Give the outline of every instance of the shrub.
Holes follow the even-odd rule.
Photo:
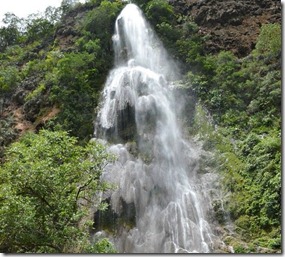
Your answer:
[[[280,53],[282,48],[281,41],[281,37],[282,33],[281,32],[281,28],[280,24],[266,24],[262,25],[260,34],[257,41],[256,48],[256,54],[269,54],[276,55]]]

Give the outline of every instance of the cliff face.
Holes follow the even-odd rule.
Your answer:
[[[170,3],[175,7],[176,12],[190,17],[193,21],[199,25],[201,34],[208,35],[208,40],[206,44],[208,52],[216,53],[222,50],[230,50],[239,57],[243,57],[249,54],[254,47],[262,24],[271,23],[281,23],[281,2],[276,0],[244,0],[240,1],[230,0],[219,1],[213,0],[182,0],[178,1],[174,0],[170,0]]]
[[[112,45],[113,21],[106,25],[105,16],[116,17],[116,13],[109,8],[118,1],[106,1],[109,5],[105,5],[99,10],[99,0],[91,4],[80,5],[66,13],[55,27],[48,40],[38,39],[34,42],[11,44],[11,48],[6,51],[0,53],[0,162],[5,161],[3,155],[7,146],[18,138],[22,134],[28,131],[37,131],[42,128],[47,128],[76,121],[80,126],[73,126],[77,132],[82,128],[92,127],[92,112],[99,94],[109,68],[112,64]],[[212,54],[218,53],[223,50],[230,50],[239,58],[245,57],[254,49],[262,25],[268,23],[281,23],[281,2],[276,0],[243,0],[239,1],[229,0],[169,0],[169,3],[173,6],[178,17],[182,15],[195,23],[199,26],[199,33],[207,38],[205,45],[205,52]],[[253,73],[258,79],[243,83],[240,91],[245,91],[252,87],[259,95],[257,101],[251,101],[249,117],[262,105],[258,103],[269,104],[262,100],[266,94],[270,96],[275,105],[281,106],[281,91],[278,87],[281,61],[276,64],[268,58],[257,72],[246,69],[242,72]],[[191,99],[190,93],[187,99],[187,114],[189,118],[193,116],[195,101]],[[11,90],[2,93],[1,88],[4,78]],[[58,123],[57,117],[66,110],[65,115],[67,122]],[[267,76],[267,63],[271,65],[273,72]],[[90,31],[83,26],[86,22],[90,22]],[[258,252],[266,252],[269,250],[261,247]],[[272,146],[275,141],[268,141],[268,148]],[[271,161],[275,158],[268,157],[267,152],[263,155]],[[252,160],[257,159],[256,151],[252,155]],[[276,240],[275,235],[270,234],[268,238]],[[236,240],[235,236],[231,236],[227,241]],[[215,94],[207,94],[208,99]],[[260,122],[256,117],[252,122]],[[260,143],[260,153],[264,148]],[[88,118],[82,118],[87,112]],[[192,44],[185,51],[191,50]],[[252,66],[256,67],[260,64],[256,63]],[[218,92],[215,87],[212,92]],[[240,112],[242,117],[246,112]],[[82,134],[87,135],[86,129]],[[177,27],[183,25],[181,21]],[[125,135],[130,136],[127,130]],[[212,79],[210,74],[208,82]],[[272,183],[277,183],[275,178]],[[275,212],[272,208],[269,212]],[[98,11],[90,14],[93,10]],[[262,80],[267,80],[264,84]],[[243,220],[248,221],[247,217]],[[222,229],[219,233],[223,234]]]
[[[199,32],[203,35],[207,35],[206,50],[207,53],[217,53],[222,50],[230,50],[239,57],[243,57],[249,54],[254,47],[262,25],[266,23],[281,23],[281,5],[280,1],[274,0],[244,0],[240,1],[228,0],[219,1],[213,0],[169,0],[169,2],[174,8],[176,13],[187,16],[196,23],[200,28]],[[51,106],[47,99],[49,91],[37,102],[33,101],[30,105],[24,103],[25,96],[39,85],[41,77],[46,76],[39,71],[34,75],[23,79],[17,82],[17,87],[6,96],[4,95],[0,96],[0,115],[3,120],[11,114],[15,117],[13,124],[9,124],[21,133],[27,130],[35,130],[43,125],[45,120],[55,116],[59,111],[57,107]],[[75,51],[75,42],[80,36],[79,25],[85,17],[87,12],[98,7],[95,5],[81,5],[67,13],[62,19],[54,34],[53,43],[45,42],[45,49],[42,47],[33,49],[27,56],[39,54],[40,50],[48,52],[52,45],[57,45],[61,52],[70,52]],[[18,68],[19,72],[28,62],[33,60],[33,58],[27,58],[27,63],[21,64]],[[7,142],[2,144],[6,145]]]
[[[206,45],[206,52],[211,53],[217,53],[222,50],[230,50],[239,57],[245,57],[253,50],[262,25],[268,23],[281,23],[281,1],[273,0],[240,0],[242,1],[228,0],[219,1],[213,0],[169,0],[169,2],[174,8],[176,13],[187,16],[197,24],[200,28],[199,33],[209,36]],[[74,46],[74,40],[78,33],[75,24],[84,16],[86,12],[93,9],[87,6],[81,6],[68,14],[63,20],[61,25],[58,29],[56,35],[62,51],[72,50]]]

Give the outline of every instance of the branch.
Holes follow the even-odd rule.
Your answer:
[[[84,190],[92,181],[97,179],[98,180],[100,176],[99,177],[97,173],[96,175],[95,175],[87,181],[84,185],[80,186],[79,186],[76,197],[76,203],[79,197],[79,195],[83,190],[84,192]]]
[[[31,195],[33,195],[37,197],[43,202],[50,208],[53,209],[52,207],[47,200],[32,188],[29,186],[27,188],[31,193]]]

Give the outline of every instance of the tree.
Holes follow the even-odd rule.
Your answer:
[[[95,87],[96,83],[92,79],[93,76],[97,74],[96,66],[94,63],[96,61],[96,53],[94,52],[90,54],[86,52],[81,52],[79,53],[66,53],[58,62],[56,68],[56,76],[58,80],[58,84],[53,86],[50,96],[50,99],[59,105],[62,110],[58,117],[59,124],[63,124],[63,128],[70,131],[72,135],[75,135],[82,139],[88,137],[93,134],[92,117],[96,102],[96,94]],[[95,45],[94,47],[91,49],[95,49]]]
[[[48,6],[45,10],[45,14],[44,14],[46,21],[47,19],[50,23],[55,24],[60,21],[61,16],[61,12],[60,8],[56,8],[51,6]]]
[[[23,20],[17,17],[15,14],[11,13],[6,13],[4,19],[2,20],[5,25],[6,26],[1,27],[0,30],[0,50],[1,52],[5,50],[7,46],[13,45],[19,43],[21,37],[23,26],[22,24]]]
[[[50,39],[52,39],[54,30],[54,26],[53,23],[44,18],[38,17],[33,17],[27,20],[27,29],[26,34],[28,42],[32,42],[37,40],[41,40],[44,41]]]
[[[100,39],[102,50],[109,52],[112,50],[112,43],[111,36],[114,31],[114,24],[117,17],[123,6],[121,2],[117,1],[111,2],[113,1],[109,1],[103,0],[98,7],[87,13],[83,23],[83,29],[88,32],[88,34]],[[95,38],[90,38],[93,39]]]
[[[10,253],[67,253],[89,252],[96,248],[90,246],[88,228],[93,224],[88,216],[90,205],[94,205],[94,195],[98,192],[106,189],[107,185],[100,183],[99,178],[103,167],[110,157],[101,145],[92,141],[85,146],[78,146],[76,138],[69,136],[67,132],[60,131],[54,132],[42,130],[38,134],[28,133],[19,142],[13,143],[7,151],[6,161],[0,168],[0,179],[1,183],[0,196],[0,251]]]
[[[76,4],[80,1],[77,0],[62,0],[61,5],[60,7],[63,13],[64,14],[65,14],[72,9],[75,5]]]

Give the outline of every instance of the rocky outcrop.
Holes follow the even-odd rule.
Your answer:
[[[196,23],[197,23],[200,28],[199,32],[203,35],[207,36],[206,49],[207,52],[216,53],[222,50],[230,50],[238,56],[243,57],[249,54],[254,47],[262,24],[269,23],[281,23],[281,1],[263,0],[244,0],[240,1],[230,0],[219,1],[213,0],[184,0],[178,1],[174,0],[170,0],[170,2],[174,7],[176,12],[187,16]]]
[[[81,20],[86,12],[86,10],[81,8],[77,8],[68,12],[63,18],[55,34],[55,37],[60,47],[61,51],[65,52],[67,51],[71,51],[75,49],[75,42],[79,35],[79,31],[76,29],[78,21]]]

